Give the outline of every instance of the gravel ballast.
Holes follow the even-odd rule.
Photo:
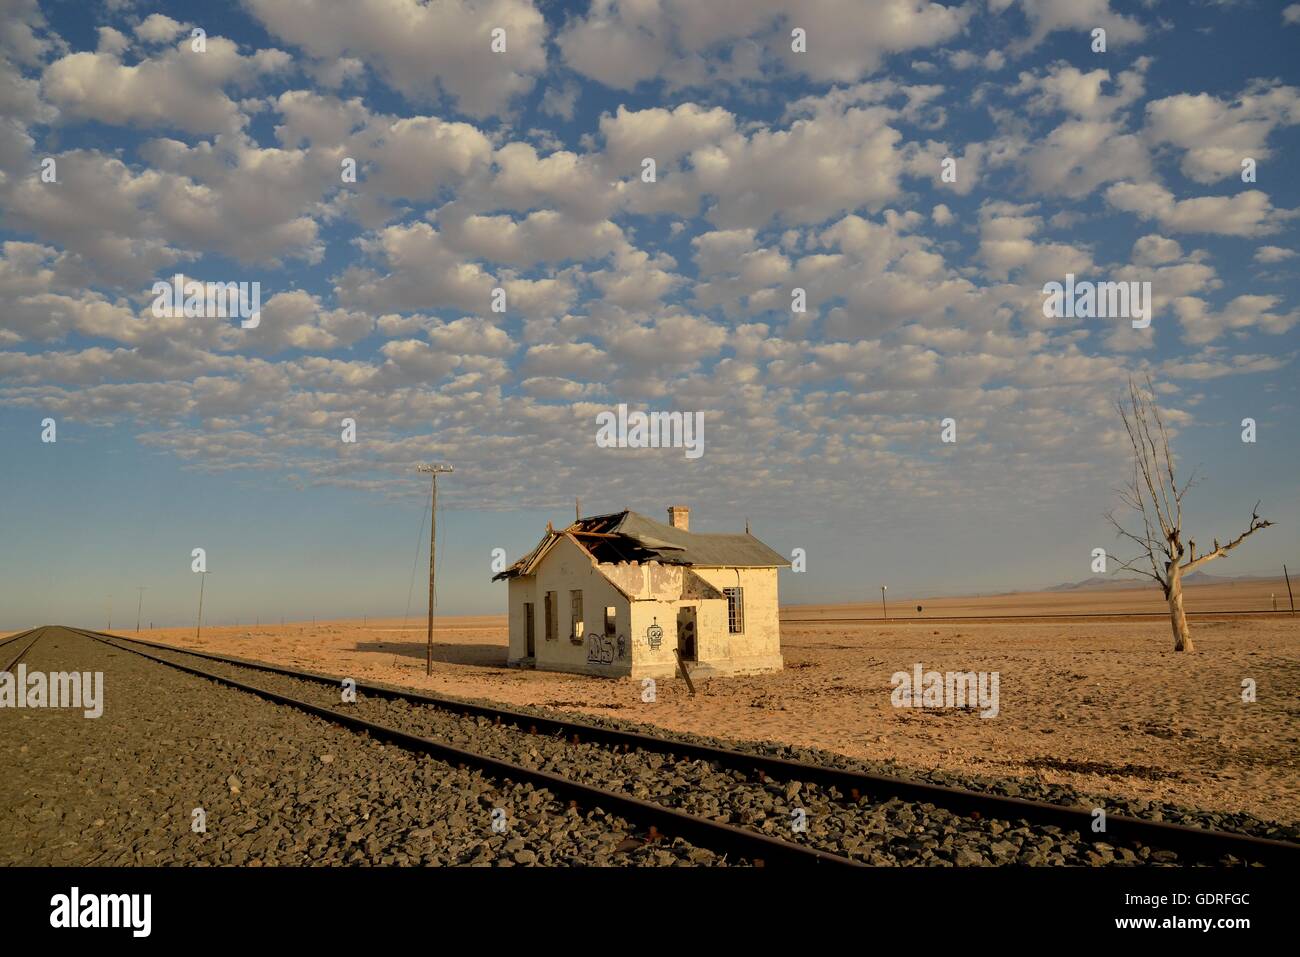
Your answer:
[[[713,852],[668,838],[648,845],[635,826],[598,808],[572,808],[541,789],[500,781],[374,740],[319,718],[173,669],[65,630],[51,628],[23,659],[29,671],[103,671],[104,714],[91,720],[78,709],[0,709],[0,864],[7,865],[496,865],[716,865],[728,863]],[[194,832],[195,809],[203,811],[205,831]]]
[[[962,816],[930,804],[863,796],[855,801],[835,790],[797,781],[758,780],[742,772],[651,751],[623,752],[601,744],[579,743],[458,714],[422,703],[358,693],[356,703],[343,703],[341,686],[285,676],[152,647],[146,652],[409,732],[726,823],[744,827],[875,865],[977,866],[995,864],[1056,865],[1156,865],[1180,863],[1174,852],[1144,847],[1132,848],[1085,840],[1076,832],[1027,822]],[[814,758],[791,747],[772,752],[749,749],[793,759],[850,767],[856,764],[839,756],[819,754]],[[661,731],[583,716],[585,721],[666,735]],[[678,734],[674,738],[737,747],[734,743]],[[933,782],[960,785],[966,782],[938,779]],[[555,717],[555,712],[521,709]],[[1017,796],[1038,797],[1024,790]]]

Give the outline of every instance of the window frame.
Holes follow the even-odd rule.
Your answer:
[[[744,634],[744,604],[743,587],[736,586],[722,589],[724,595],[727,600],[728,610],[728,633],[732,635]]]
[[[582,589],[569,589],[571,617],[570,622],[570,640],[580,644],[586,636],[577,632],[577,626],[582,623],[585,632],[584,599]]]

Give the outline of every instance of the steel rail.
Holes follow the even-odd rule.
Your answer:
[[[492,776],[513,780],[555,793],[590,808],[602,808],[666,834],[678,836],[697,846],[739,856],[756,864],[864,867],[858,861],[728,824],[721,823],[630,796],[577,782],[553,773],[527,767],[414,734],[176,662],[119,643],[119,637],[70,627],[70,631],[191,675],[197,676],[303,711],[411,751],[423,753],[448,762],[476,768]]]
[[[19,632],[15,632],[7,637],[0,640],[0,649],[33,633],[47,626],[38,626],[38,627]]]
[[[1090,620],[1144,618],[1168,618],[1168,612],[1155,611],[1151,612],[1100,612],[1067,614],[1011,615],[910,616],[902,614],[891,618],[873,617],[778,618],[780,624],[862,623],[891,623],[964,622],[1006,621],[1069,620],[1073,619]],[[1267,616],[1290,617],[1289,612],[1265,610],[1187,611],[1187,617],[1221,617],[1263,615]]]
[[[1106,813],[1104,831],[1094,831],[1094,808],[1072,807],[791,760],[596,725],[576,719],[543,717],[506,708],[475,704],[414,691],[356,681],[356,691],[388,699],[422,703],[455,713],[509,722],[520,727],[619,747],[623,746],[711,762],[728,769],[759,774],[781,780],[805,782],[836,789],[845,796],[864,794],[928,803],[959,813],[1053,826],[1078,831],[1082,838],[1096,843],[1142,845],[1179,852],[1197,860],[1217,860],[1228,854],[1243,860],[1300,866],[1300,843]],[[344,678],[152,642],[111,636],[159,649],[338,687]]]
[[[43,626],[20,634],[6,641],[0,648],[8,648],[16,643],[21,644],[23,638],[31,634],[31,639],[16,655],[0,668],[0,672],[11,672],[44,634],[47,628]]]

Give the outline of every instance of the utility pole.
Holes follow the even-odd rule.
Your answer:
[[[1284,576],[1286,580],[1290,605],[1291,613],[1294,617],[1295,613],[1294,598],[1286,565],[1284,563]]]
[[[887,620],[886,592],[887,588],[886,584],[881,586],[882,598],[882,611],[884,619]]]
[[[110,594],[107,601],[107,619],[106,632],[111,630],[112,597]]]
[[[146,586],[137,586],[138,595],[137,618],[136,632],[138,635],[140,631],[141,613],[143,591],[146,590]]]
[[[426,655],[426,676],[432,676],[433,636],[433,628],[435,597],[436,518],[437,475],[441,473],[453,473],[453,467],[448,464],[417,465],[417,471],[431,474],[430,542],[429,577],[429,596]]]
[[[201,635],[202,610],[204,587],[207,571],[201,572],[201,587],[199,599],[198,614],[198,619],[196,625],[196,643]]]

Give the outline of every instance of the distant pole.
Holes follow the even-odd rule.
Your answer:
[[[580,521],[581,517],[581,512],[580,497],[575,497],[575,522]]]
[[[106,631],[111,631],[112,595],[108,596],[107,613],[107,620]]]
[[[1286,579],[1291,613],[1294,617],[1295,612],[1294,599],[1289,578],[1289,574],[1286,566],[1284,563],[1284,576]]]
[[[882,599],[882,611],[884,619],[887,620],[887,612],[886,595],[887,585],[881,585]]]
[[[136,633],[139,634],[140,630],[142,601],[143,591],[146,590],[146,586],[137,586],[138,595],[137,618]]]
[[[198,614],[198,618],[196,624],[196,642],[199,638],[201,633],[202,613],[203,598],[205,581],[207,572],[201,572],[201,587],[199,599]]]
[[[429,593],[426,656],[426,676],[432,676],[433,644],[433,629],[435,598],[436,515],[437,477],[439,473],[453,473],[453,467],[447,464],[417,465],[417,471],[431,473],[430,540],[429,579]]]

